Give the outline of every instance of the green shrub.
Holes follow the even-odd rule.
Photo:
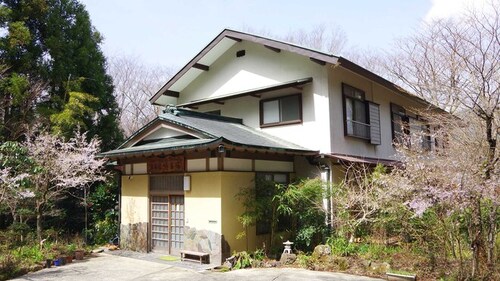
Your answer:
[[[32,245],[34,246],[24,246],[20,247],[17,249],[12,251],[12,254],[16,259],[24,261],[31,264],[33,263],[37,263],[42,262],[45,258],[44,259],[44,254],[37,245]]]
[[[299,252],[298,256],[297,254],[297,258],[296,262],[300,267],[304,268],[308,268],[310,264],[310,262],[312,258],[311,256],[306,254],[302,252]]]
[[[20,259],[11,254],[7,254],[2,257],[0,257],[0,280],[7,280],[16,277],[25,273],[26,271],[23,267]]]
[[[261,263],[261,261],[265,258],[265,254],[263,249],[257,249],[254,253],[249,253],[245,251],[240,252],[236,252],[232,255],[235,257],[235,263],[233,267],[235,269],[241,269],[251,267],[258,267]]]
[[[244,268],[251,267],[253,260],[250,254],[245,251],[241,251],[243,252],[234,253],[234,254],[236,261],[233,268],[236,269],[240,269]]]
[[[358,247],[357,245],[353,243],[349,243],[346,238],[340,237],[329,237],[327,240],[327,246],[328,244],[331,248],[332,252],[333,255],[344,256],[348,256],[356,254],[358,251]]]
[[[367,244],[363,244],[358,247],[358,253],[365,258],[370,260],[389,261],[391,260],[392,255],[402,251],[403,250],[399,247],[382,245],[380,244],[371,244],[365,243]]]

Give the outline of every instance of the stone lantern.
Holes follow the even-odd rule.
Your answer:
[[[284,247],[283,255],[284,254],[292,254],[292,250],[291,246],[295,243],[289,241],[288,239],[287,241],[283,243]]]

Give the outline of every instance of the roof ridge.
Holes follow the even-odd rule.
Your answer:
[[[303,49],[318,53],[328,56],[335,57],[340,57],[340,55],[336,55],[336,54],[319,49],[310,47],[302,44],[296,43],[289,41],[278,39],[276,34],[265,35],[257,33],[238,30],[237,29],[225,28],[222,32],[227,31],[242,34],[244,34],[276,42],[285,44],[297,47]]]

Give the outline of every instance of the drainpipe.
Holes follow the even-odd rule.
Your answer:
[[[120,170],[118,170],[116,174],[117,178],[118,189],[117,193],[118,197],[118,234],[117,232],[118,240],[118,245],[120,245],[121,235],[121,207],[122,209],[121,202],[121,197],[122,179],[122,171]]]
[[[331,185],[331,169],[329,165],[328,164],[324,167],[326,174],[326,187],[330,196],[328,196],[327,201],[328,206],[327,207],[327,220],[329,231],[331,234],[333,230],[333,199],[331,194],[332,190]]]

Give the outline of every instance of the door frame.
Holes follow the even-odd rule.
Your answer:
[[[149,214],[148,241],[148,248],[150,252],[156,252],[153,247],[152,242],[153,238],[152,237],[152,227],[153,229],[152,220],[152,206],[153,200],[152,202],[152,197],[167,197],[168,203],[168,230],[169,235],[171,234],[170,229],[171,231],[171,209],[170,200],[171,196],[182,196],[184,202],[185,198],[184,193],[178,192],[171,192],[167,194],[150,194],[149,199],[148,210],[149,208]],[[171,248],[171,240],[169,236],[168,242],[169,242],[167,254],[171,254],[172,253]],[[184,207],[184,221],[185,219],[185,203],[183,203]],[[164,253],[160,249],[159,253]],[[183,227],[185,227],[185,220],[184,223]]]

